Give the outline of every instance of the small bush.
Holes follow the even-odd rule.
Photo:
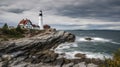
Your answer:
[[[120,67],[120,49],[117,49],[119,50],[115,52],[113,58],[114,59],[105,59],[105,60],[104,64],[100,65],[100,67]]]
[[[24,32],[19,25],[18,25],[16,29],[16,31],[20,33],[24,33]]]
[[[2,28],[2,33],[7,34],[9,34],[9,31],[7,23],[6,22]]]
[[[1,30],[1,33],[2,35],[7,37],[8,38],[18,38],[25,37],[23,35],[24,31],[22,30],[20,26],[17,26],[17,28],[11,29],[9,29],[7,23],[5,23]],[[5,40],[7,39],[2,39]]]

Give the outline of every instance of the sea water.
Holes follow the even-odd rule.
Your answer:
[[[67,32],[70,32],[76,36],[76,38],[75,42],[71,43],[64,43],[59,45],[55,50],[55,52],[61,54],[65,54],[64,57],[71,59],[77,58],[75,56],[75,54],[79,53],[86,54],[87,57],[90,58],[98,58],[102,59],[107,58],[112,58],[114,52],[118,50],[120,47],[120,31],[112,30],[70,30]],[[91,40],[85,40],[87,39],[84,39],[89,37],[93,39]]]

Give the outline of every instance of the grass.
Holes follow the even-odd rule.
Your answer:
[[[21,38],[26,37],[29,35],[31,35],[28,37],[31,37],[41,33],[45,32],[45,30],[41,30],[29,29],[20,29],[20,32],[17,28],[17,31],[16,28],[10,29],[2,29],[1,27],[0,32],[0,41],[8,41],[10,39],[17,39]]]

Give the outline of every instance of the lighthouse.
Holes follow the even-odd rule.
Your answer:
[[[43,28],[43,17],[42,10],[40,10],[39,15],[39,23],[38,24],[41,31]]]

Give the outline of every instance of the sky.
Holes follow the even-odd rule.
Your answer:
[[[40,10],[44,11],[43,12],[43,20],[44,24],[48,24],[58,29],[81,29],[85,30],[98,29],[103,29],[116,30],[120,30],[120,0],[0,0],[0,24],[8,23],[8,24],[12,26],[12,25],[16,25],[18,24],[20,20],[28,18],[29,19],[35,24],[38,24],[38,15]]]

